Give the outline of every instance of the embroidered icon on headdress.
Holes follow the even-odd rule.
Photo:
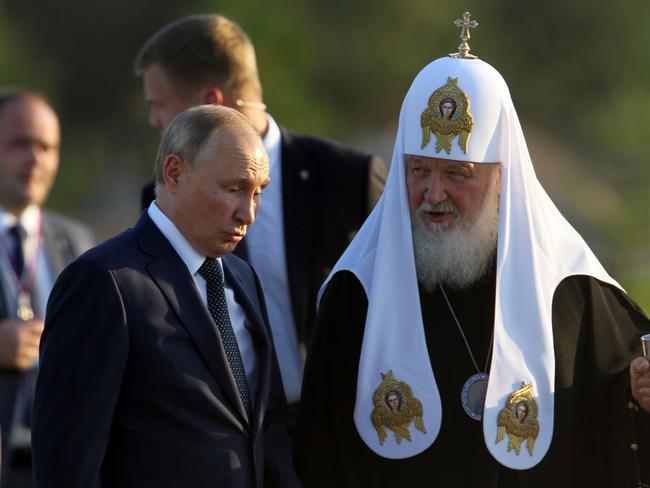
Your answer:
[[[458,144],[466,155],[469,137],[473,127],[473,115],[469,112],[470,104],[468,96],[458,85],[458,78],[448,78],[447,83],[433,92],[428,101],[428,107],[421,113],[422,141],[422,149],[430,143],[430,133],[434,134],[436,138],[435,150],[437,154],[444,149],[448,155],[451,151],[452,140],[459,135]]]
[[[507,431],[508,439],[507,451],[509,452],[514,449],[516,454],[520,455],[521,443],[525,440],[527,443],[527,448],[529,455],[533,455],[534,444],[539,433],[540,427],[537,420],[538,410],[538,406],[531,393],[533,387],[532,383],[527,385],[522,382],[522,388],[511,393],[506,401],[506,407],[500,411],[497,420],[497,424],[498,428],[496,442],[497,444],[502,441]]]
[[[410,385],[395,378],[392,370],[385,374],[381,372],[382,382],[373,395],[374,408],[371,415],[371,421],[378,434],[381,446],[387,437],[386,427],[393,431],[398,445],[403,438],[411,442],[412,438],[409,429],[411,422],[415,423],[416,428],[423,433],[427,433],[423,421],[423,410],[422,403],[414,397]]]

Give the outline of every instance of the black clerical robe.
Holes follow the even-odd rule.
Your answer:
[[[587,276],[576,276],[564,280],[556,291],[553,303],[553,327],[556,369],[555,422],[551,446],[541,462],[530,470],[518,471],[504,467],[493,458],[486,447],[481,423],[470,418],[463,410],[460,399],[463,382],[477,372],[451,313],[438,289],[431,293],[422,291],[420,296],[428,351],[442,400],[442,423],[439,436],[431,447],[414,457],[398,460],[380,457],[368,448],[357,433],[353,418],[358,368],[367,310],[367,299],[360,283],[353,274],[344,270],[333,277],[323,297],[305,371],[302,402],[296,437],[296,467],[306,487],[461,486],[488,488],[637,487],[640,480],[650,483],[650,415],[634,405],[630,391],[628,365],[632,358],[641,355],[639,336],[650,331],[650,321],[632,301],[617,289]],[[447,293],[480,369],[485,365],[493,330],[495,279],[493,274],[472,289]]]

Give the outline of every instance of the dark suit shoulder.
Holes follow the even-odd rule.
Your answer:
[[[300,134],[281,127],[282,141],[282,163],[285,176],[284,184],[288,186],[289,174],[301,175],[304,169],[315,174],[318,187],[325,189],[317,193],[322,196],[326,195],[329,203],[335,199],[339,200],[345,209],[361,212],[355,222],[355,230],[360,226],[381,196],[387,176],[387,166],[379,156],[360,151],[346,144],[316,136]]]
[[[373,163],[380,162],[384,164],[382,160],[378,156],[365,152],[359,150],[347,144],[321,137],[311,135],[301,134],[285,128],[281,128],[283,144],[286,147],[290,147],[301,154],[303,158],[312,159],[320,163],[334,166],[347,167],[350,165],[359,165],[364,168]]]
[[[109,269],[114,269],[132,265],[136,254],[134,252],[137,248],[137,242],[133,229],[127,229],[119,234],[90,249],[77,259],[93,261]]]

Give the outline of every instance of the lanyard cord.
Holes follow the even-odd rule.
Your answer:
[[[35,283],[37,263],[42,241],[43,229],[42,214],[39,218],[39,223],[37,229],[35,251],[30,261],[29,266],[26,266],[22,276],[18,276],[15,271],[13,266],[10,266],[11,270],[11,275],[15,283],[16,289],[20,291],[21,293],[29,295],[32,291]],[[0,239],[0,245],[7,260],[7,262],[11,263],[15,262],[3,239]]]

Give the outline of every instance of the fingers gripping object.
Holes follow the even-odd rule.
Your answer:
[[[642,344],[643,354],[645,358],[650,360],[650,334],[644,334],[640,339]]]

